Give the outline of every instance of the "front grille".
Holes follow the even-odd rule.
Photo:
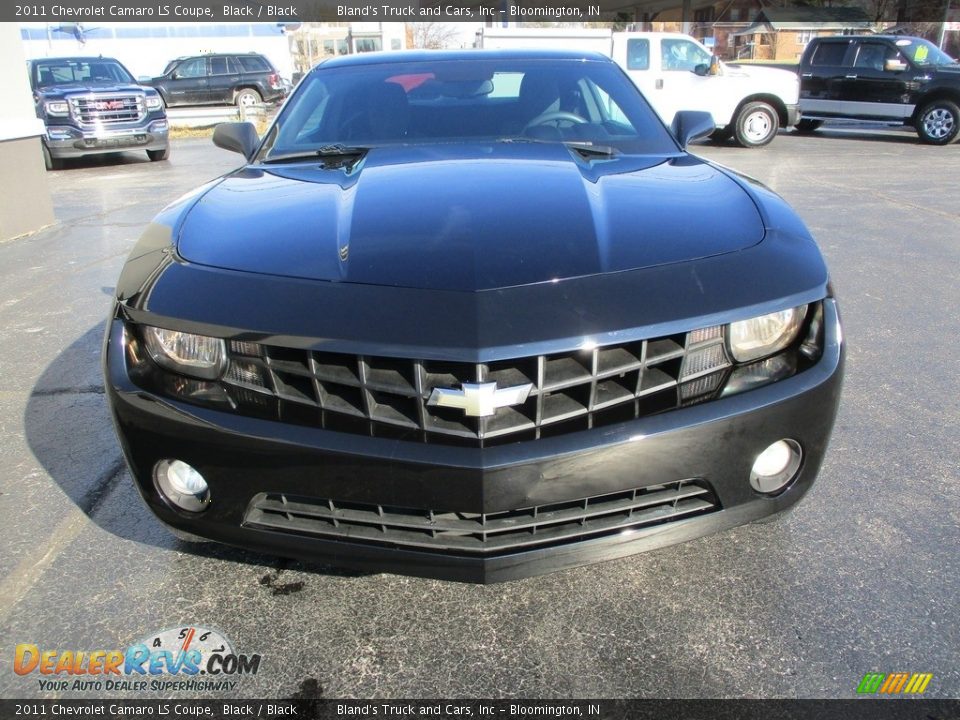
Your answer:
[[[710,485],[705,480],[693,479],[564,502],[493,513],[475,513],[414,509],[291,496],[277,493],[261,493],[254,497],[243,520],[246,526],[322,538],[464,554],[494,555],[539,546],[563,544],[616,533],[624,533],[718,511],[720,504]]]
[[[71,111],[75,119],[82,125],[107,125],[140,121],[145,115],[145,103],[143,94],[133,95],[102,95],[70,98]]]
[[[730,363],[725,353],[720,326],[680,334],[584,350],[485,363],[450,362],[350,355],[301,350],[234,341],[230,343],[230,360],[224,379],[238,412],[353,433],[415,441],[484,447],[564,434],[649,415],[707,399],[720,389]],[[497,383],[498,388],[533,385],[524,403],[503,408],[486,417],[467,416],[463,409],[432,405],[428,402],[435,388],[456,390],[464,384]]]

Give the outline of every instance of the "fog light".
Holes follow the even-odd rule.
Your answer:
[[[796,441],[789,439],[783,439],[775,442],[766,448],[755,460],[750,476],[750,484],[756,491],[767,494],[779,492],[787,486],[795,477],[800,466],[802,453],[799,445]]]
[[[207,508],[210,501],[210,494],[208,486],[202,475],[194,468],[183,461],[171,459],[166,459],[158,462],[155,466],[153,475],[157,489],[166,500],[178,508],[190,512],[200,512]]]

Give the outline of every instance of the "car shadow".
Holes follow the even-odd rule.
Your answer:
[[[772,142],[777,143],[810,139],[863,141],[873,143],[883,143],[920,145],[916,132],[911,128],[892,126],[873,126],[865,128],[852,124],[848,126],[842,125],[826,125],[811,133],[802,133],[795,130],[781,130]],[[718,142],[708,139],[702,139],[690,144],[691,150],[700,147],[709,147],[742,151],[741,147],[732,140]]]
[[[277,581],[279,572],[290,569],[348,578],[367,576],[375,573],[356,572],[319,564],[290,560],[215,543],[184,542],[168,533],[140,499],[122,457],[107,407],[100,364],[103,326],[97,324],[57,355],[46,368],[32,389],[24,415],[25,438],[31,451],[63,493],[99,527],[118,538],[192,555],[263,567],[271,571],[260,582],[275,595],[295,591]]]
[[[826,140],[847,140],[919,145],[921,144],[914,129],[905,127],[891,126],[877,126],[869,128],[862,128],[854,125],[846,126],[834,126],[828,124],[811,133],[801,133],[795,130],[780,133],[778,138],[822,138]]]
[[[111,166],[134,165],[152,162],[147,156],[145,151],[137,151],[131,150],[105,153],[85,155],[80,157],[63,159],[63,164],[62,168],[48,172],[62,172],[77,169]]]

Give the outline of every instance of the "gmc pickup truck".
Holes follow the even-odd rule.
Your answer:
[[[514,49],[549,47],[599,52],[612,58],[627,74],[667,125],[671,125],[677,112],[683,110],[697,110],[712,113],[717,128],[711,137],[719,142],[732,138],[741,146],[751,148],[764,146],[773,140],[779,128],[794,126],[798,121],[799,82],[795,73],[783,69],[727,64],[721,61],[696,39],[686,34],[653,32],[612,32],[608,30],[524,29],[486,28],[479,34],[477,45],[486,48]]]
[[[144,149],[152,162],[169,158],[168,124],[162,100],[156,89],[141,87],[119,61],[104,57],[70,57],[66,58],[46,58],[29,61],[28,68],[37,115],[46,124],[46,134],[42,143],[45,165],[48,170],[61,168],[65,159],[91,154]]]
[[[802,121],[796,126],[800,132],[813,132],[827,119],[846,119],[887,122],[915,127],[921,142],[936,145],[947,145],[957,138],[960,127],[960,65],[931,42],[917,37],[895,36],[833,36],[813,39],[806,48],[800,63]]]

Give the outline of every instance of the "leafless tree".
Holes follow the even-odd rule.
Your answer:
[[[449,23],[437,22],[420,22],[408,24],[411,28],[412,46],[419,49],[440,49],[450,46],[459,33],[456,27]]]

